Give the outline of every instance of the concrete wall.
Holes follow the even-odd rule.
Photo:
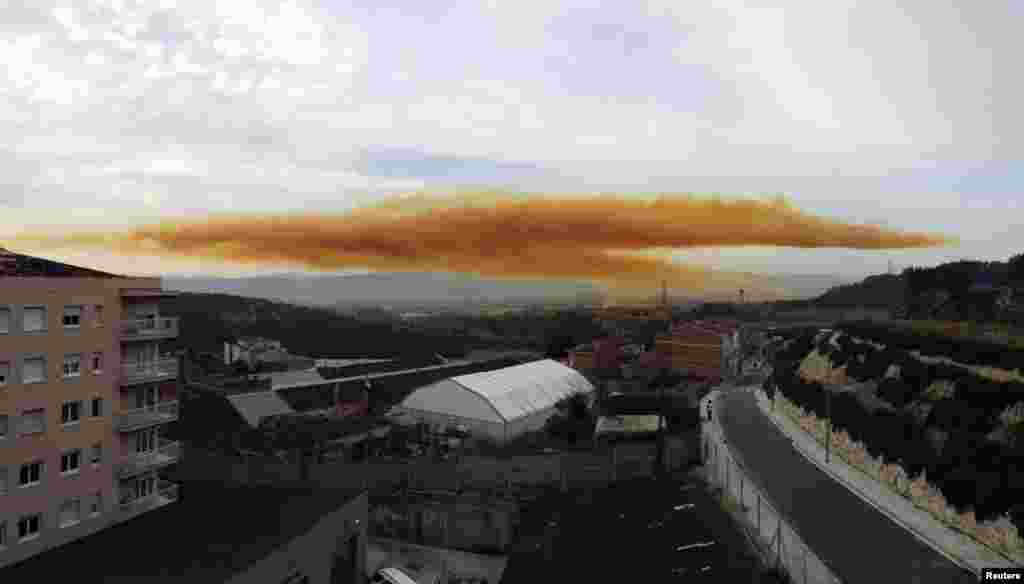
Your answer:
[[[248,570],[229,579],[226,584],[261,584],[282,582],[297,572],[308,577],[310,584],[362,584],[365,571],[366,542],[369,520],[367,495],[363,494],[345,506],[325,516],[308,532],[292,540],[266,558],[252,565]],[[347,557],[350,538],[356,538],[357,543],[356,560],[350,572],[341,574],[334,571],[335,555]]]

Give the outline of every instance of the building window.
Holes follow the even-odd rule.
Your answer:
[[[7,521],[0,521],[0,550],[6,548],[7,544]]]
[[[62,320],[64,328],[79,328],[81,325],[82,307],[78,306],[66,306],[64,309],[63,320]]]
[[[28,435],[45,433],[46,429],[45,409],[39,409],[37,410],[30,410],[23,412],[20,421],[19,433],[22,435]]]
[[[6,494],[8,490],[8,472],[6,468],[0,468],[0,495]]]
[[[79,523],[81,518],[81,510],[80,501],[77,499],[71,499],[61,504],[59,515],[59,524],[62,528],[72,526]]]
[[[90,498],[90,507],[89,512],[90,516],[98,516],[102,511],[102,492],[95,492]]]
[[[80,422],[81,410],[81,402],[77,401],[73,401],[71,402],[66,402],[62,405],[61,420],[61,424],[72,424]]]
[[[95,326],[99,327],[104,325],[104,309],[103,305],[95,305]]]
[[[21,465],[19,476],[19,487],[26,487],[40,484],[44,466],[42,461],[34,461],[32,462]]]
[[[61,473],[66,475],[69,474],[77,474],[80,469],[81,450],[73,450],[62,454],[61,459]]]
[[[8,308],[0,308],[0,334],[5,334],[10,332],[11,322],[11,310]]]
[[[25,307],[22,316],[22,330],[26,332],[37,332],[46,330],[46,311],[45,307]]]
[[[0,362],[0,388],[8,384],[10,378],[11,366],[10,362]]]
[[[81,374],[81,355],[77,354],[70,355],[66,355],[64,359],[63,370],[63,374],[65,378],[79,377]]]
[[[26,358],[23,362],[22,371],[22,377],[25,384],[46,382],[46,359],[43,357]]]
[[[94,374],[98,374],[102,373],[103,367],[103,352],[95,352],[92,356],[92,369]]]
[[[96,443],[91,447],[90,452],[90,458],[91,464],[96,465],[100,465],[102,458],[102,443]]]
[[[9,429],[9,416],[5,414],[0,414],[0,440],[6,439],[8,437]]]
[[[103,398],[97,397],[91,400],[90,405],[90,413],[91,417],[101,417],[103,414],[103,406],[104,402]]]
[[[19,540],[25,541],[37,538],[41,527],[41,514],[32,514],[20,518],[18,522],[18,532]]]

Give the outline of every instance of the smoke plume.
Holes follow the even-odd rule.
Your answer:
[[[945,236],[902,232],[871,225],[858,225],[805,214],[782,199],[764,200],[668,195],[649,200],[603,195],[572,197],[555,197],[484,193],[437,197],[418,195],[400,197],[342,214],[305,213],[301,214],[213,216],[204,219],[165,221],[124,231],[20,235],[14,240],[34,249],[96,248],[131,255],[207,258],[252,265],[285,264],[323,271],[362,268],[386,271],[447,271],[502,278],[540,277],[593,280],[617,289],[652,288],[664,279],[675,290],[700,291],[747,289],[748,298],[785,296],[785,291],[768,287],[755,275],[713,270],[674,263],[663,252],[684,247],[771,246],[810,248],[847,248],[873,250],[937,246],[956,242]]]

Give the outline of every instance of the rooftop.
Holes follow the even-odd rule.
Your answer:
[[[95,278],[125,278],[126,276],[117,275],[67,264],[42,258],[16,253],[0,247],[0,277],[49,277],[53,278],[64,277]]]
[[[274,391],[264,391],[251,393],[226,396],[226,398],[242,416],[251,427],[257,428],[263,418],[270,416],[295,413],[293,409]]]
[[[67,579],[70,567],[75,581],[81,583],[168,584],[186,581],[190,584],[220,584],[264,558],[287,542],[309,531],[321,517],[338,509],[359,496],[358,492],[335,489],[317,489],[310,487],[237,487],[205,482],[182,485],[188,492],[179,501],[159,508],[84,538],[46,552],[9,567],[0,569],[0,582],[55,582]]]

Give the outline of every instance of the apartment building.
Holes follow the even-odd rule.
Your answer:
[[[0,250],[0,568],[128,519],[177,499],[177,486],[159,480],[157,470],[178,460],[178,445],[163,438],[166,425],[177,419],[177,363],[160,345],[178,335],[178,320],[159,316],[158,301],[166,295],[159,278],[136,278],[115,275]]]

